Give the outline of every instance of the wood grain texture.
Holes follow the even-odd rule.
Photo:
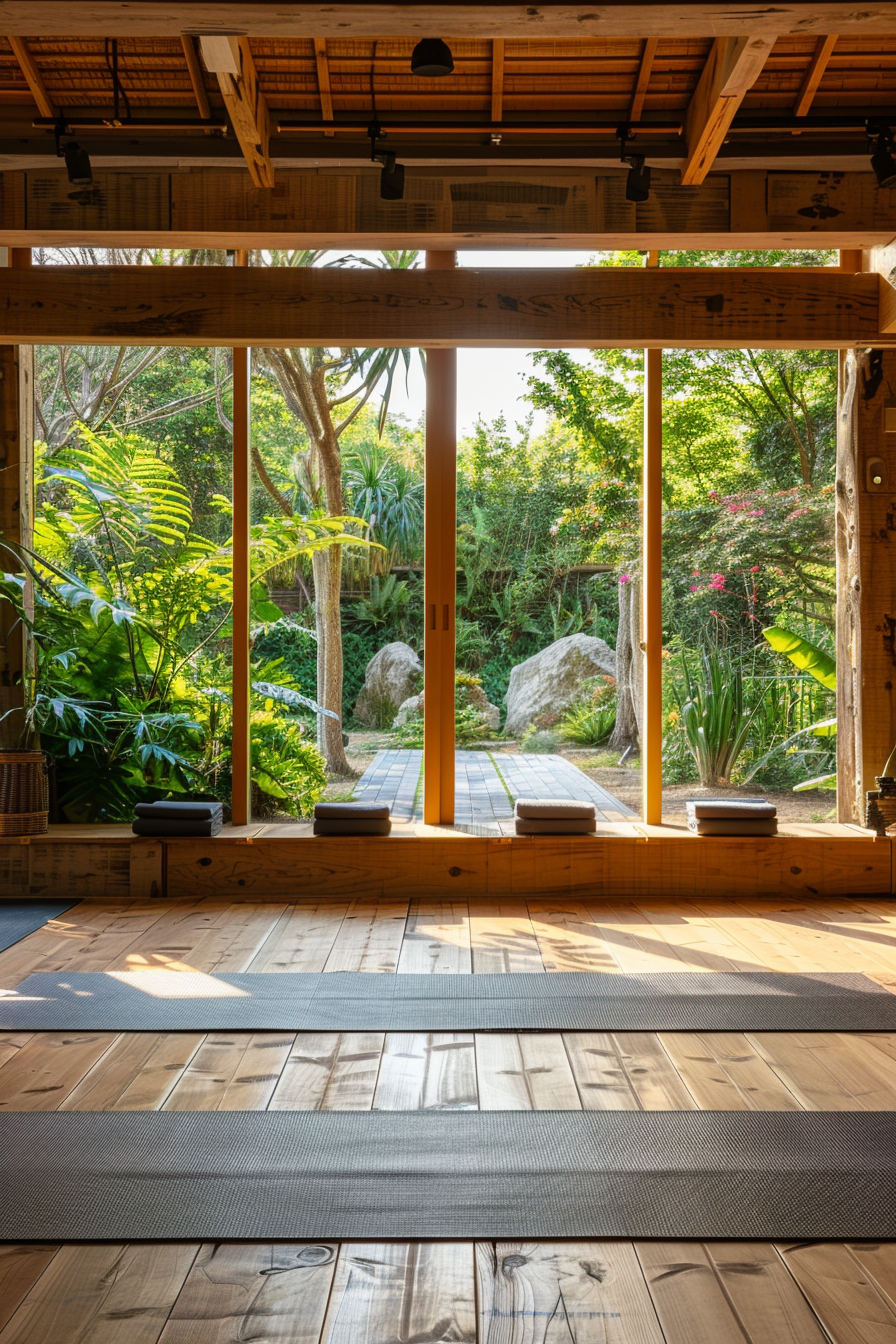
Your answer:
[[[201,1247],[161,1334],[159,1344],[231,1344],[238,1340],[264,1340],[265,1344],[318,1344],[336,1264],[337,1246],[330,1244],[206,1244]]]
[[[0,1334],[1,1344],[63,1344],[155,1344],[199,1249],[197,1245],[178,1243],[134,1245],[63,1245]]]
[[[759,75],[774,43],[774,38],[754,34],[735,37],[716,37],[700,79],[689,104],[685,119],[685,135],[688,147],[687,158],[682,174],[682,185],[700,185],[711,170],[740,105]]]
[[[476,1344],[473,1247],[469,1242],[342,1245],[322,1339],[327,1344],[382,1344],[386,1341],[425,1341],[429,1344]]]
[[[478,1109],[478,1099],[474,1035],[470,1033],[389,1033],[385,1039],[372,1107],[377,1110]]]
[[[833,1243],[781,1245],[779,1250],[788,1269],[835,1344],[885,1344],[896,1337],[896,1311],[847,1246]]]
[[[6,1324],[52,1260],[59,1247],[55,1245],[0,1243],[0,1330]]]
[[[477,1243],[476,1256],[479,1314],[478,1344],[666,1344],[638,1260],[630,1242],[527,1243]]]
[[[534,13],[527,5],[468,1],[440,5],[440,26],[444,34],[490,39],[496,36],[516,37],[660,36],[686,38],[749,34],[786,35],[811,27],[827,31],[888,35],[896,26],[896,4],[885,0],[870,9],[842,0],[788,0],[760,11],[746,0],[721,5],[717,0],[686,0],[672,7],[659,0],[630,0],[626,3],[569,4],[569,0],[548,0]],[[76,36],[175,36],[186,30],[204,32],[239,32],[245,25],[245,5],[239,0],[93,0],[73,10],[66,0],[42,0],[37,14],[29,0],[3,0],[0,16],[4,33],[54,37],[61,32]],[[348,0],[335,6],[321,0],[284,12],[283,0],[253,0],[251,32],[260,37],[341,37],[348,29],[356,38],[380,38],[385,30],[393,37],[418,38],[432,33],[431,7],[425,3],[394,4],[394,0]]]
[[[396,271],[277,267],[42,267],[0,273],[0,341],[16,344],[137,344],[264,346],[308,345],[565,347],[664,346],[734,348],[856,347],[896,342],[879,331],[878,276],[819,270],[629,269]]]

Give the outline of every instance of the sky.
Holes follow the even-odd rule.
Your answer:
[[[519,399],[526,390],[526,378],[533,370],[528,351],[517,349],[459,349],[458,354],[458,432],[462,437],[471,433],[479,416],[490,422],[503,413],[511,427],[523,418],[531,408]],[[570,267],[586,263],[595,253],[582,251],[543,251],[531,249],[500,251],[467,251],[457,253],[458,265],[478,268],[495,267]],[[390,409],[416,423],[425,410],[425,380],[419,361],[414,360],[406,391],[403,377],[396,380],[390,403]],[[546,427],[547,417],[544,412],[535,412],[535,433]],[[571,350],[573,357],[580,358],[584,352]]]

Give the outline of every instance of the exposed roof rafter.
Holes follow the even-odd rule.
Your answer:
[[[819,38],[809,66],[801,86],[794,108],[794,115],[798,117],[806,116],[809,111],[828,64],[832,53],[838,39],[837,35],[827,35]]]
[[[686,114],[685,127],[688,155],[682,174],[682,185],[700,185],[711,170],[733,120],[744,98],[760,74],[773,44],[773,39],[765,37],[740,37],[736,38],[717,38],[714,42]]]
[[[24,39],[16,36],[6,36],[8,41],[41,115],[45,117],[57,117],[57,110],[46,89],[42,76]]]
[[[248,37],[217,36],[200,36],[199,41],[207,70],[216,74],[227,110],[254,184],[259,187],[271,188],[274,184],[274,172],[269,150],[270,132],[270,119],[268,106],[259,85],[257,73]]]

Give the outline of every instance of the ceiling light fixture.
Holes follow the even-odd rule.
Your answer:
[[[59,116],[54,125],[57,157],[64,159],[69,183],[75,186],[88,187],[93,183],[91,162],[88,153],[76,141],[70,141],[63,147],[62,142],[63,136],[70,135],[71,131],[66,122],[64,116]]]
[[[882,128],[878,131],[876,143],[870,159],[871,167],[875,175],[879,187],[891,189],[896,187],[896,148],[892,129],[888,127]]]
[[[429,78],[445,77],[454,71],[454,62],[450,47],[441,39],[423,39],[415,46],[411,59],[411,70],[414,75]]]
[[[627,141],[631,138],[631,125],[623,125],[616,130],[620,140],[620,161],[630,166],[626,181],[625,196],[627,201],[639,203],[649,200],[651,185],[651,169],[645,165],[645,156],[641,154],[630,154],[626,152]]]
[[[372,107],[372,119],[367,128],[371,149],[371,161],[383,164],[380,182],[380,199],[388,201],[403,200],[405,172],[404,165],[397,163],[395,151],[382,149],[379,143],[387,138],[387,133],[377,120],[374,83],[374,68],[372,64],[370,71],[370,88]]]

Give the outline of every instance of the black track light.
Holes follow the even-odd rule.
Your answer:
[[[414,75],[430,78],[448,76],[454,71],[454,63],[451,51],[447,44],[441,39],[423,39],[416,45],[411,58],[411,70]]]
[[[62,149],[69,182],[76,186],[91,186],[93,181],[91,164],[89,154],[76,142],[70,142]]]
[[[626,160],[630,166],[626,181],[625,198],[631,202],[644,202],[649,200],[651,172],[650,167],[644,167],[644,155],[631,155]]]
[[[404,189],[405,169],[404,165],[396,162],[396,154],[392,151],[386,151],[380,156],[383,164],[380,182],[380,196],[382,200],[394,201],[403,199]]]
[[[880,130],[870,162],[880,188],[896,188],[896,158],[894,158],[894,142],[892,132]]]

